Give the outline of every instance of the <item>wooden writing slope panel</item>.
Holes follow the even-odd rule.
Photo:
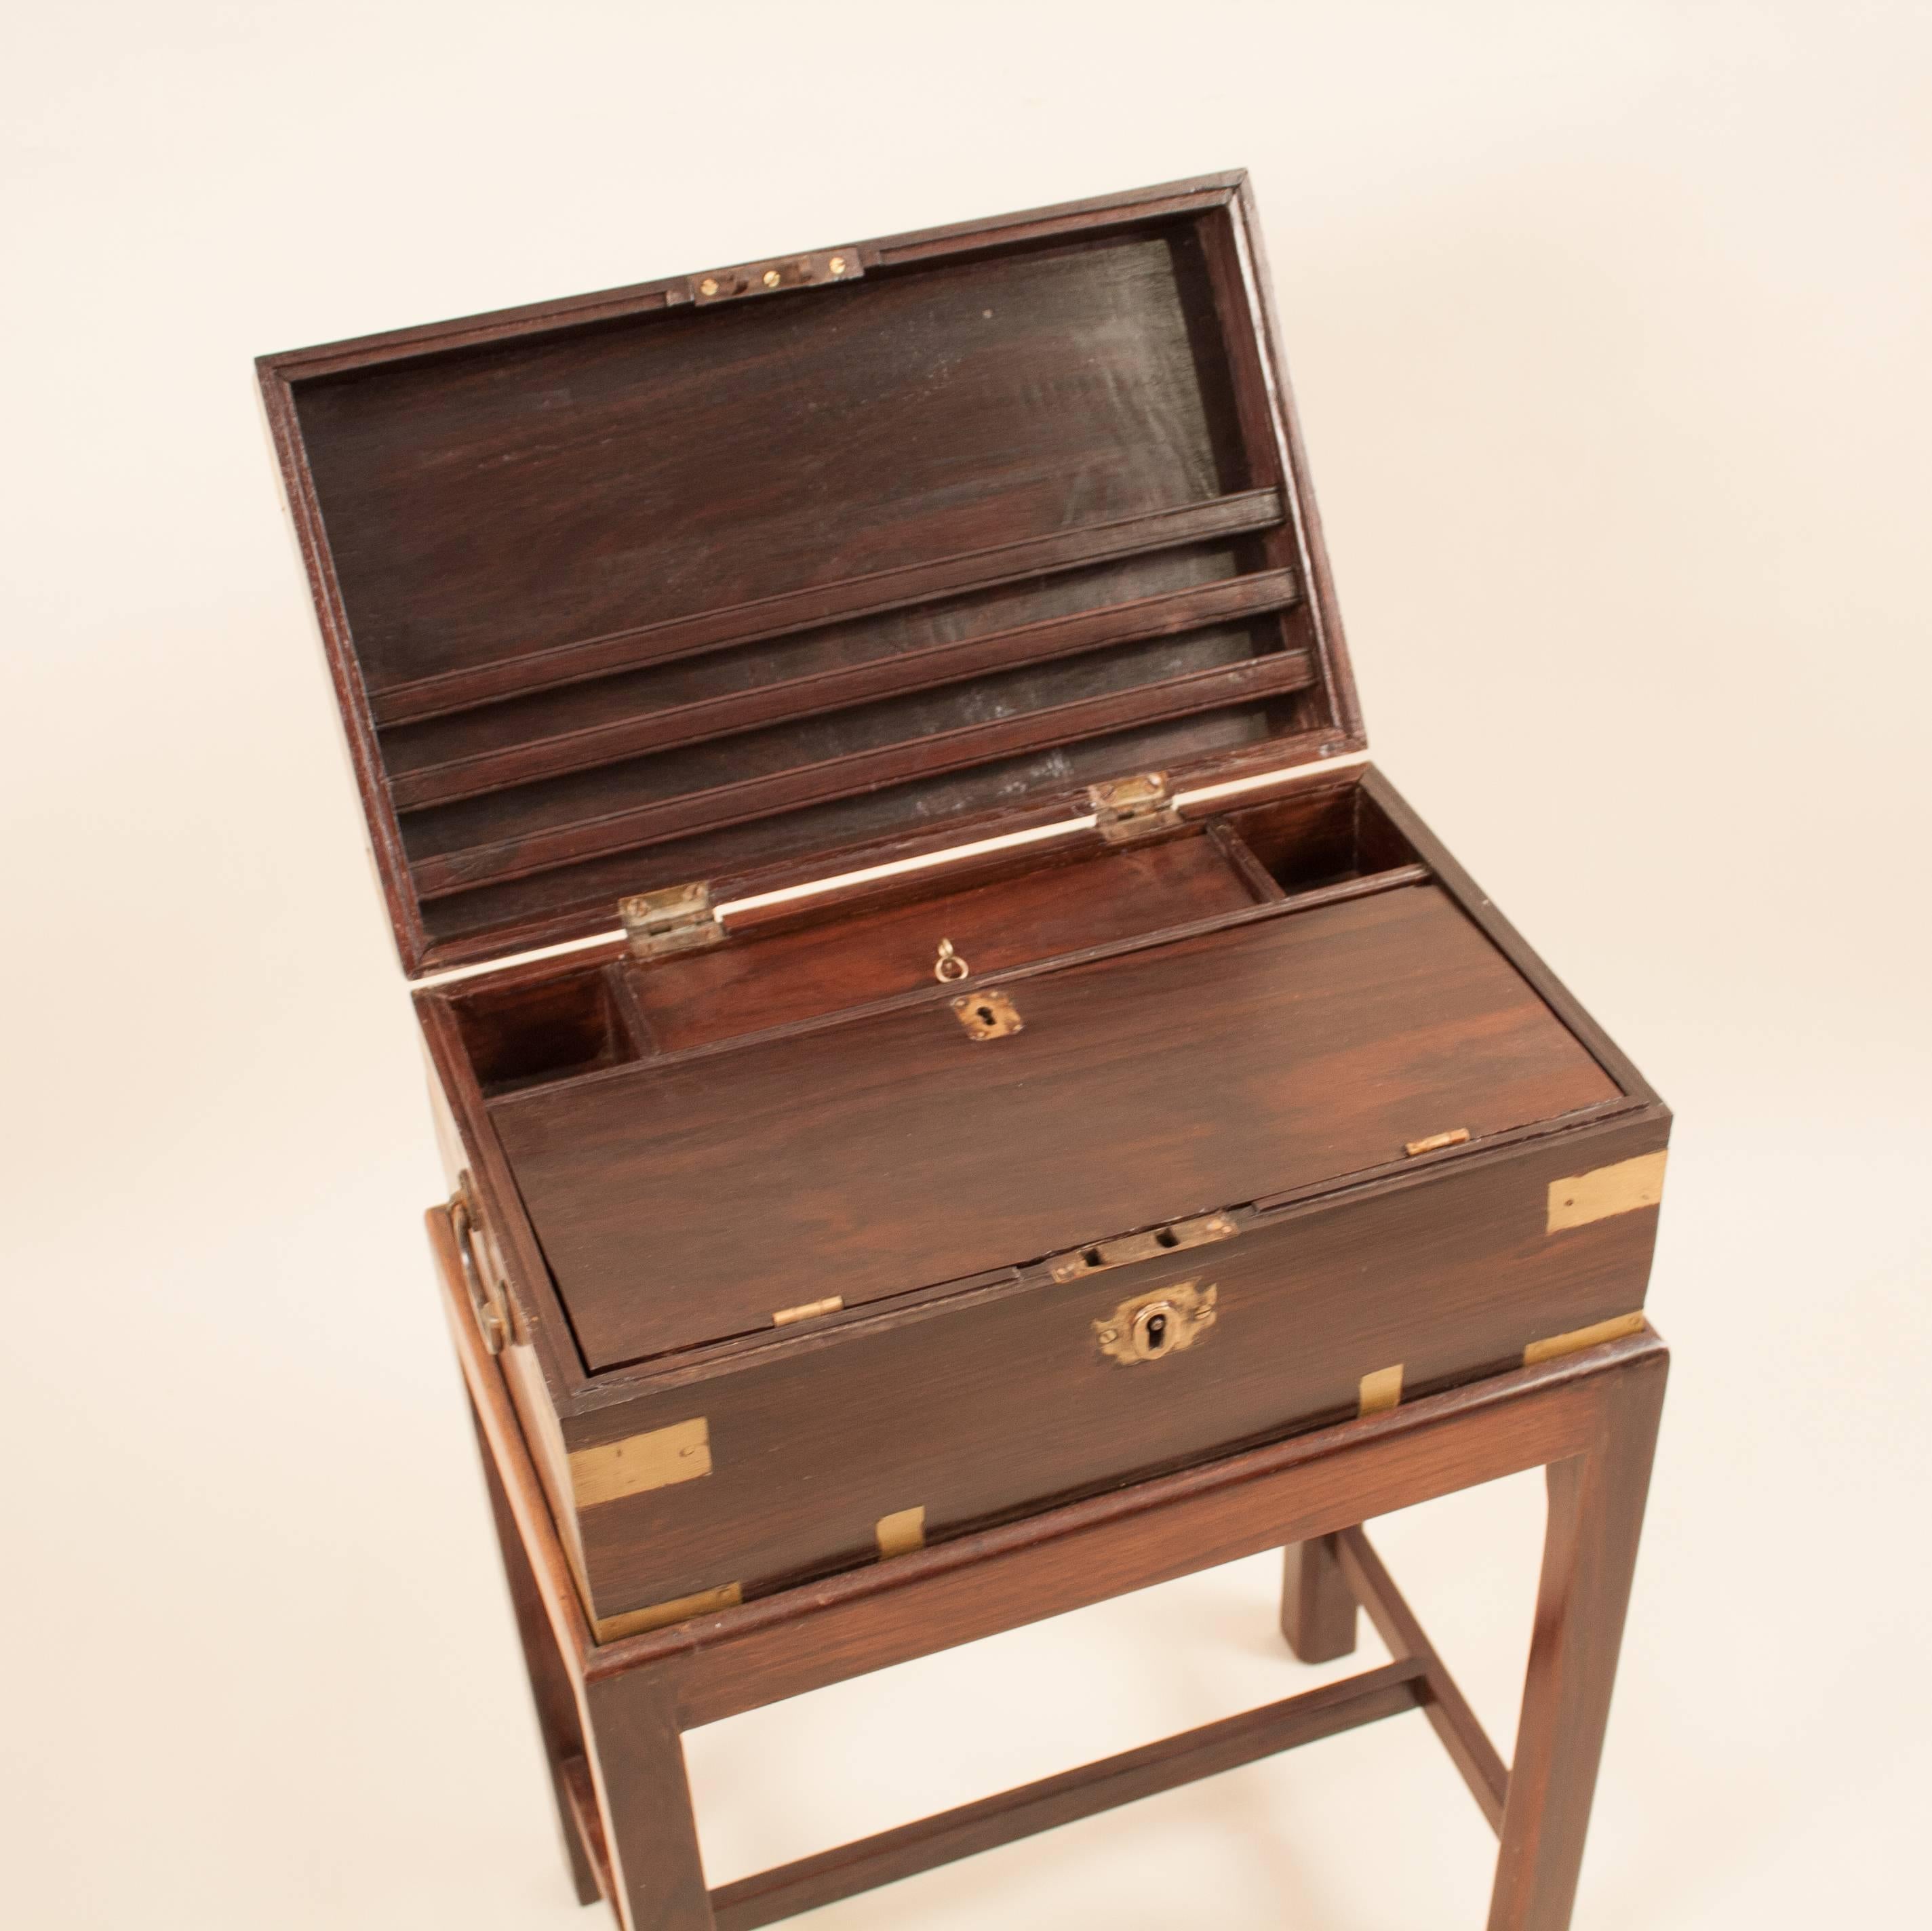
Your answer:
[[[1023,1032],[970,1051],[947,1000],[792,1033],[721,1060],[702,1051],[497,1102],[494,1120],[588,1364],[598,1369],[770,1323],[775,1304],[860,1303],[1379,1165],[1439,1127],[1486,1136],[1616,1097],[1617,1089],[1492,946],[1436,888],[1417,885],[1009,982]]]
[[[805,876],[884,844],[937,845],[1004,824],[1061,815],[1084,783],[1144,766],[1280,762],[1289,742],[1343,749],[1360,742],[1344,667],[1329,642],[1283,422],[1270,394],[1250,243],[1231,180],[935,234],[854,245],[496,318],[264,359],[262,378],[354,742],[402,952],[412,968],[608,928],[619,896],[686,880]]]

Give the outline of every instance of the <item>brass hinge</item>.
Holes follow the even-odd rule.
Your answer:
[[[1180,812],[1169,793],[1167,773],[1154,772],[1089,787],[1088,793],[1100,836],[1108,844],[1127,843],[1180,824]]]
[[[707,882],[698,881],[621,898],[618,908],[632,956],[640,959],[657,959],[722,943],[728,933],[713,905],[710,886]]]
[[[856,247],[845,247],[721,268],[687,278],[682,288],[674,288],[666,296],[670,306],[688,301],[700,307],[734,299],[860,279],[864,275],[863,263]]]

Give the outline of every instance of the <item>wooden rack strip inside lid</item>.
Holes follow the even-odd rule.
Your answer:
[[[753,891],[1066,817],[1087,784],[1158,766],[1199,783],[1358,747],[1363,740],[1283,388],[1273,366],[1252,209],[1240,176],[1225,176],[262,360],[262,379],[406,968],[459,963],[609,929],[619,897],[692,879]]]

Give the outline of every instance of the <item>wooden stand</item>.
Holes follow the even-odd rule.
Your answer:
[[[1666,1348],[1650,1331],[944,1543],[642,1636],[596,1645],[498,1370],[474,1327],[446,1216],[428,1217],[468,1388],[578,1897],[609,1899],[625,1931],[747,1931],[1029,1834],[1407,1710],[1426,1714],[1502,1840],[1490,1931],[1561,1931],[1570,1921],[1637,1547],[1668,1362]],[[682,1750],[682,1732],[852,1677],[1286,1544],[1282,1630],[1304,1661],[1329,1660],[1353,1650],[1358,1610],[1366,1610],[1394,1660],[1346,1681],[712,1890],[704,1877]],[[1548,1470],[1549,1527],[1514,1768],[1505,1768],[1358,1525],[1379,1515],[1539,1465]]]

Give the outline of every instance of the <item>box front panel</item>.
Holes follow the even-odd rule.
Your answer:
[[[1650,1267],[1667,1118],[1655,1113],[1563,1134],[1272,1215],[1239,1216],[1237,1236],[1060,1283],[1035,1270],[1025,1281],[784,1341],[721,1371],[566,1425],[578,1482],[582,1547],[596,1615],[620,1631],[661,1606],[764,1593],[784,1582],[872,1560],[992,1520],[1388,1402],[1396,1378],[1405,1396],[1519,1365],[1526,1349],[1640,1309]],[[1129,1358],[1137,1303],[1198,1309],[1212,1289],[1213,1321],[1152,1359]]]

